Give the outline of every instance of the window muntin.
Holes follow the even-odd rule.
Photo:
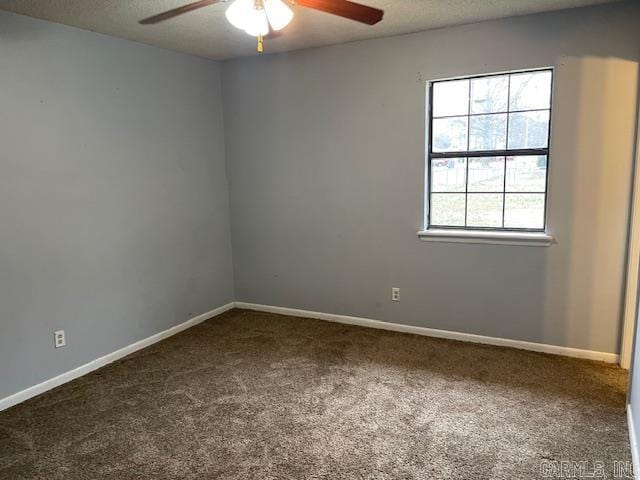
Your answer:
[[[427,227],[434,228],[545,231],[552,79],[552,69],[546,69],[431,82],[429,90],[428,194]]]

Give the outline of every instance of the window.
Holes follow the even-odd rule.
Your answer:
[[[482,76],[432,82],[429,87],[429,109],[427,228],[432,229],[500,230],[505,231],[545,231],[547,181],[548,173],[552,70],[541,70]]]

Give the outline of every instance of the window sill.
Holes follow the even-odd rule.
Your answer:
[[[542,232],[538,233],[519,232],[480,231],[468,230],[432,230],[418,231],[418,237],[422,240],[436,242],[461,243],[509,245],[549,247],[555,239],[550,235]]]

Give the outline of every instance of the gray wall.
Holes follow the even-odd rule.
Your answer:
[[[627,3],[510,19],[271,56],[224,62],[223,73],[227,163],[230,185],[236,300],[351,315],[420,326],[610,352],[618,352],[637,86],[640,3]],[[549,66],[556,67],[550,168],[549,229],[558,241],[549,248],[421,242],[415,234],[423,225],[425,122],[425,83],[430,79]],[[390,302],[391,286],[402,288],[401,303]]]
[[[360,316],[401,323],[612,352],[618,351],[618,344],[640,39],[636,36],[640,5],[635,2],[485,23],[272,56],[226,62],[222,67],[226,121],[222,121],[220,66],[216,63],[0,11],[0,399],[235,299],[239,300]],[[552,145],[549,226],[558,243],[548,248],[420,242],[415,232],[422,227],[424,187],[424,98],[427,79],[545,66],[556,66]],[[54,351],[52,333],[59,328],[67,331],[68,346]],[[390,302],[390,287],[402,287],[402,302]],[[231,200],[234,271],[229,228],[229,195]],[[224,143],[231,190],[227,189]]]
[[[42,21],[0,12],[0,398],[73,368],[233,300],[233,288],[219,67],[216,63]],[[53,330],[66,329],[68,347],[53,350]]]

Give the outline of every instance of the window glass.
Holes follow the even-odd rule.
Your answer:
[[[510,97],[509,102],[510,106],[509,111],[515,111],[541,109],[549,109],[551,96],[551,71],[540,71],[538,72],[532,72],[516,74],[511,75]]]
[[[433,117],[468,115],[469,101],[469,80],[461,80],[459,81],[447,81],[434,84],[433,95]]]
[[[482,157],[478,158],[473,158],[469,159],[469,171],[468,192],[488,192],[501,193],[504,189],[504,176],[505,172],[504,163],[504,157]]]
[[[476,78],[471,80],[471,100],[470,104],[471,114],[495,113],[506,112],[508,103],[508,87],[509,77],[506,75]]]
[[[437,152],[449,152],[466,151],[468,144],[467,136],[468,134],[468,117],[447,117],[449,118],[433,119],[433,150]]]
[[[431,217],[432,224],[444,226],[465,226],[465,194],[443,194],[433,193],[431,199],[431,204],[432,208]]]
[[[509,114],[509,130],[508,145],[510,149],[543,148],[547,148],[549,129],[549,110],[537,111],[513,113]]]
[[[505,218],[504,216],[505,227],[518,228],[542,228],[544,225],[545,194],[505,194]]]
[[[490,115],[478,115],[470,117],[470,127],[469,150],[473,151],[502,150],[506,148],[507,126],[507,114],[492,114]]]
[[[446,159],[436,159],[431,161],[431,188],[433,192],[464,192],[466,183],[466,158],[448,158]]]
[[[503,201],[503,194],[474,193],[468,195],[467,200],[468,204],[467,209],[467,227],[502,227]]]
[[[428,227],[509,230],[544,230],[548,173],[552,75],[552,70],[540,70],[432,82],[430,96],[433,102],[428,157]]]
[[[506,172],[506,181],[505,186],[507,192],[539,192],[544,193],[546,185],[546,178],[547,160],[546,156],[520,156],[516,157],[507,157]]]

